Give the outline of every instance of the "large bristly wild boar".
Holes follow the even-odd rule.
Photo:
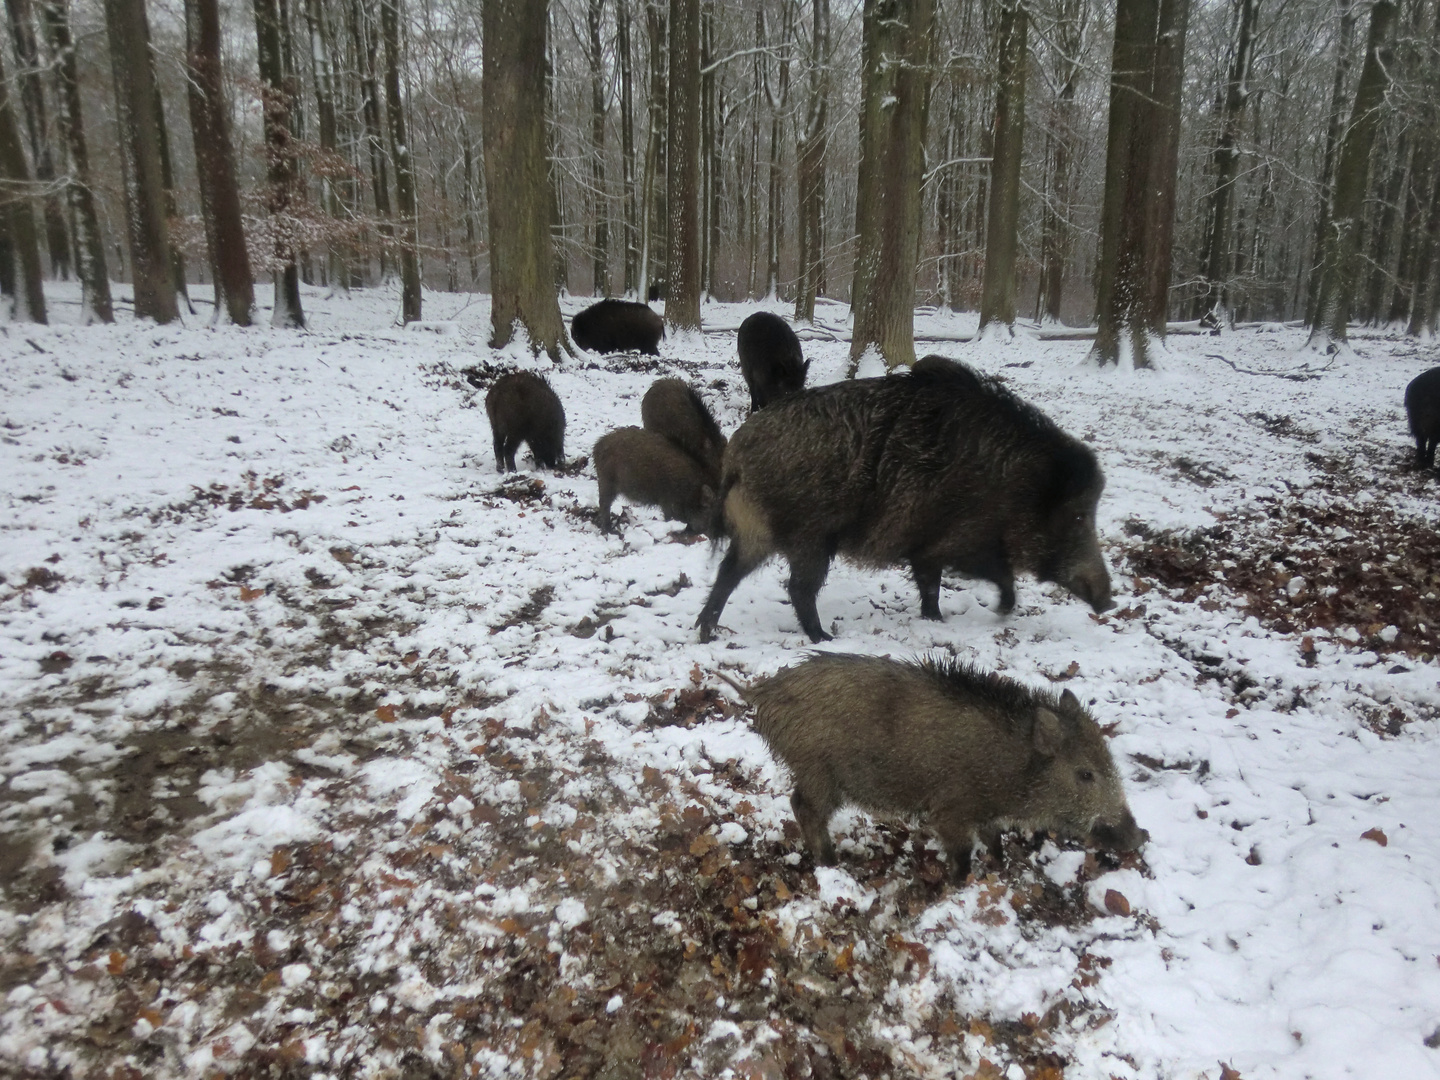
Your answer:
[[[1407,385],[1404,398],[1410,430],[1416,441],[1417,449],[1417,463],[1422,469],[1435,466],[1437,445],[1440,445],[1440,367],[1434,367],[1419,375]]]
[[[817,864],[834,864],[836,855],[826,824],[837,809],[850,803],[873,812],[926,816],[940,836],[957,881],[967,876],[975,836],[999,859],[1003,830],[1052,831],[1065,838],[1093,841],[1108,850],[1135,850],[1148,839],[1128,808],[1121,781],[1101,730],[1069,689],[1060,694],[1032,691],[1005,677],[951,661],[901,661],[856,655],[820,654],[740,692],[756,710],[755,729],[794,776],[791,804],[805,841]]]
[[[1111,584],[1096,535],[1095,513],[1105,479],[1092,450],[992,380],[960,365],[929,364],[919,372],[838,383],[806,391],[754,413],[731,438],[725,454],[714,536],[727,535],[730,544],[697,624],[702,642],[710,640],[728,597],[741,580],[774,553],[790,562],[789,594],[802,628],[815,642],[827,640],[814,601],[837,552],[868,566],[909,564],[920,592],[922,617],[938,619],[942,570],[988,580],[1000,587],[1000,611],[1007,614],[1015,604],[1014,577],[1019,570],[1062,585],[1100,612],[1111,607]]]
[[[770,403],[800,391],[803,387],[809,364],[804,359],[799,339],[782,317],[766,312],[756,312],[745,319],[739,328],[737,342],[741,371],[751,395],[751,412],[760,410]]]
[[[713,486],[717,488],[726,439],[700,395],[682,380],[675,378],[661,378],[652,384],[642,399],[641,411],[643,428],[665,437],[700,463],[710,478]]]
[[[646,304],[607,298],[594,304],[575,315],[571,324],[571,338],[578,347],[600,353],[631,351],[658,355],[658,344],[664,334],[663,319]]]
[[[537,463],[553,469],[562,462],[565,413],[557,395],[543,377],[529,371],[516,371],[499,377],[487,392],[485,404],[493,435],[497,470],[516,471],[515,453],[522,441],[527,443]]]
[[[667,518],[684,522],[692,531],[703,532],[713,516],[714,490],[701,464],[660,434],[634,427],[624,427],[602,436],[593,447],[599,491],[598,523],[603,532],[611,532],[610,508],[615,497],[620,494],[637,503],[659,506]]]

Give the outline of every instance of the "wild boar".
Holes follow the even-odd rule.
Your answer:
[[[1434,466],[1437,446],[1440,442],[1440,367],[1434,367],[1417,376],[1407,385],[1404,398],[1410,430],[1416,441],[1417,451],[1417,463],[1420,468],[1430,468]]]
[[[642,399],[641,409],[643,428],[662,435],[699,462],[705,470],[713,487],[717,487],[726,439],[700,395],[682,380],[673,377],[655,380]]]
[[[594,458],[599,488],[598,522],[603,533],[612,531],[610,509],[615,497],[620,494],[637,503],[659,506],[667,518],[684,522],[693,531],[703,531],[712,517],[713,490],[700,463],[660,434],[633,427],[624,427],[602,436],[594,446]]]
[[[783,318],[768,312],[756,312],[745,319],[739,328],[737,342],[741,371],[751,395],[751,412],[761,410],[768,404],[797,392],[803,388],[809,364],[804,360],[799,338]]]
[[[571,325],[571,338],[579,348],[601,353],[634,351],[658,356],[658,344],[665,333],[661,316],[644,303],[607,298],[588,307],[574,316]]]
[[[526,442],[537,464],[554,469],[562,462],[565,414],[558,396],[542,376],[526,371],[517,371],[503,375],[494,382],[486,396],[485,406],[492,430],[497,469],[504,471],[516,471],[515,453],[522,441]]]

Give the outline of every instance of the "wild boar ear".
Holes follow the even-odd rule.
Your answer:
[[[1063,732],[1059,717],[1053,712],[1043,707],[1036,710],[1033,733],[1033,742],[1035,750],[1043,757],[1054,757],[1060,749],[1063,739]]]
[[[1071,690],[1067,688],[1062,693],[1060,701],[1061,707],[1068,711],[1078,711],[1082,708],[1080,702],[1077,697]]]

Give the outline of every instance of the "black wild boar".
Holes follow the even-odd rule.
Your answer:
[[[522,441],[526,442],[537,463],[552,469],[562,463],[565,414],[557,395],[543,377],[528,371],[517,371],[503,375],[494,382],[486,396],[486,410],[492,429],[497,470],[516,471],[515,453]]]
[[[803,630],[816,642],[830,638],[821,626],[814,601],[836,553],[867,565],[909,564],[920,592],[922,617],[938,619],[941,572],[946,568],[997,584],[1002,614],[1014,609],[1014,574],[1020,570],[1060,584],[1101,612],[1111,607],[1111,584],[1096,535],[1095,513],[1105,480],[1092,449],[1063,432],[1038,410],[964,365],[931,365],[920,372],[838,383],[806,391],[753,414],[727,444],[712,536],[724,533],[730,544],[698,622],[701,641],[709,641],[729,596],[741,580],[774,553],[783,555],[790,565],[789,594]]]
[[[1416,440],[1418,465],[1422,468],[1434,467],[1437,446],[1440,442],[1440,367],[1434,367],[1416,377],[1407,386],[1404,399],[1411,433]]]
[[[745,319],[739,328],[737,342],[741,371],[751,395],[751,412],[761,410],[768,404],[802,390],[809,364],[804,360],[799,339],[782,317],[766,312],[756,312]]]
[[[1094,841],[1109,850],[1135,850],[1149,838],[1130,813],[1117,770],[1099,726],[1068,689],[1060,695],[1028,689],[1009,679],[956,662],[924,660],[909,663],[859,655],[820,654],[741,691],[756,711],[755,728],[793,775],[792,807],[807,846],[818,864],[834,864],[836,855],[826,824],[837,809],[849,803],[874,812],[926,816],[941,838],[956,880],[965,880],[976,834],[999,859],[1003,830],[1052,831],[1065,838]]]
[[[604,299],[576,314],[571,322],[571,338],[577,346],[590,351],[602,353],[629,351],[658,355],[658,344],[664,333],[663,319],[646,304],[615,299]]]
[[[623,495],[634,502],[659,506],[667,518],[684,522],[693,531],[703,531],[711,519],[714,491],[701,464],[661,435],[635,427],[624,427],[602,436],[594,446],[594,458],[599,490],[598,522],[603,532],[611,532],[610,506],[617,495]]]
[[[655,381],[644,395],[641,406],[642,422],[645,429],[663,436],[701,463],[714,487],[718,487],[720,468],[726,440],[714,418],[698,393],[679,378],[663,378]]]

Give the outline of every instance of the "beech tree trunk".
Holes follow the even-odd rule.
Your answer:
[[[165,187],[160,148],[161,135],[156,126],[154,70],[150,62],[148,25],[143,0],[105,0],[105,12],[120,131],[121,157],[136,317],[167,324],[178,317],[165,198]]]
[[[1336,155],[1343,132],[1344,110],[1344,96],[1350,68],[1353,62],[1353,37],[1357,18],[1353,0],[1336,0],[1338,19],[1336,50],[1336,65],[1328,114],[1325,148],[1315,218],[1314,253],[1308,283],[1306,317],[1307,324],[1313,324],[1315,320],[1329,217]]]
[[[609,296],[609,243],[605,164],[606,79],[601,38],[601,29],[604,11],[604,0],[588,0],[587,15],[590,72],[591,140],[591,218],[593,222],[592,251],[592,294],[602,296]]]
[[[42,68],[37,41],[34,14],[29,0],[6,0],[13,41],[20,66],[20,95],[25,115],[26,129],[36,181],[48,188],[56,178],[44,91],[41,80]],[[41,198],[52,276],[67,281],[71,272],[70,243],[59,196],[51,190]]]
[[[187,42],[186,60],[189,108],[196,158],[198,180],[215,289],[215,318],[219,322],[223,315],[236,325],[247,326],[252,323],[254,304],[253,276],[244,234],[228,106],[223,93],[220,23],[217,0],[185,0]]]
[[[788,105],[790,56],[794,33],[794,3],[786,2],[782,9],[782,31],[779,46],[779,67],[776,90],[772,91],[767,78],[765,82],[765,90],[771,114],[771,123],[767,179],[766,281],[764,294],[771,299],[778,297],[779,261],[784,229],[782,194],[781,153],[784,113]]]
[[[913,317],[922,196],[921,187],[935,13],[934,0],[865,0],[863,10],[859,172],[857,180],[856,227],[858,242],[852,293],[853,327],[850,355],[852,370],[866,350],[875,346],[889,368],[914,363]]]
[[[57,83],[56,125],[69,153],[72,177],[66,188],[67,200],[73,215],[76,231],[76,271],[82,287],[81,324],[113,322],[113,310],[106,258],[91,183],[88,152],[83,124],[76,57],[70,30],[66,0],[42,0],[42,11],[51,52],[54,58]]]
[[[1054,97],[1048,138],[1051,154],[1049,194],[1042,218],[1042,264],[1040,290],[1037,304],[1038,316],[1043,322],[1060,322],[1065,272],[1070,255],[1070,219],[1073,181],[1072,174],[1076,134],[1076,83],[1081,73],[1082,25],[1083,0],[1067,0],[1062,5],[1053,31],[1059,56],[1058,68],[1054,77],[1058,86]]]
[[[701,249],[699,206],[700,161],[700,0],[670,0],[669,37],[669,86],[666,189],[668,220],[666,326],[679,331],[700,329]]]
[[[376,214],[380,221],[379,273],[382,281],[389,279],[389,263],[388,244],[393,234],[387,164],[381,131],[380,96],[376,67],[378,45],[367,3],[363,0],[352,0],[350,10],[351,33],[359,69],[357,73],[365,138],[370,163],[371,185]]]
[[[666,81],[667,65],[667,12],[661,0],[646,0],[646,21],[649,52],[649,122],[640,213],[641,221],[639,294],[641,300],[649,299],[653,286],[664,287],[668,218],[664,186],[666,177],[667,97]]]
[[[348,210],[337,179],[339,159],[339,131],[336,102],[339,90],[333,55],[333,37],[322,0],[306,0],[305,15],[310,41],[312,84],[316,100],[319,142],[322,153],[320,169],[321,202],[326,214],[340,222],[348,216]],[[327,277],[332,288],[349,289],[351,275],[349,244],[342,240],[331,240],[327,245]]]
[[[812,0],[812,30],[809,63],[808,96],[805,124],[797,145],[798,201],[798,275],[795,320],[813,322],[815,302],[823,275],[824,243],[823,231],[828,131],[828,109],[831,53],[829,0]]]
[[[1216,106],[1219,127],[1211,160],[1215,181],[1207,209],[1208,229],[1199,274],[1203,290],[1196,301],[1194,312],[1203,325],[1214,328],[1229,326],[1232,320],[1228,297],[1235,183],[1239,168],[1240,154],[1237,146],[1244,110],[1249,97],[1249,85],[1260,0],[1234,0],[1236,27],[1226,84]]]
[[[1372,150],[1379,121],[1379,110],[1388,89],[1392,31],[1398,9],[1391,0],[1377,0],[1372,8],[1364,61],[1349,122],[1337,154],[1334,183],[1323,250],[1320,285],[1311,322],[1310,347],[1332,352],[1347,341],[1347,329],[1356,280],[1360,232]]]
[[[276,0],[253,0],[257,34],[257,59],[262,85],[267,172],[267,200],[274,236],[273,256],[274,300],[271,325],[278,327],[304,327],[304,319],[299,290],[299,273],[291,234],[290,210],[295,194],[295,156],[290,127],[291,101],[285,79],[281,48],[281,10]]]
[[[1028,14],[1018,2],[1006,3],[1000,13],[997,87],[993,132],[985,266],[979,322],[981,332],[994,322],[1004,327],[1007,336],[1012,335],[1016,311],[1016,261],[1018,246],[1019,198],[1023,143]]]
[[[381,0],[380,9],[385,52],[385,89],[390,148],[395,171],[397,208],[399,213],[399,255],[402,285],[402,321],[407,324],[420,319],[422,310],[421,278],[418,254],[418,232],[414,172],[407,138],[400,84],[399,0]]]
[[[1097,276],[1097,334],[1091,357],[1098,364],[1120,363],[1123,355],[1137,368],[1151,366],[1151,342],[1164,339],[1167,314],[1180,120],[1179,106],[1189,0],[1119,0],[1115,22],[1105,183],[1102,205],[1100,257]]]
[[[42,281],[43,277],[35,218],[32,203],[32,183],[9,83],[0,66],[0,179],[0,201],[8,227],[14,302],[12,317],[15,321],[47,323],[47,316]]]
[[[617,59],[620,83],[620,113],[624,199],[624,255],[623,288],[626,295],[638,295],[640,291],[640,244],[638,220],[638,199],[634,134],[633,67],[630,39],[629,0],[616,0]]]
[[[554,360],[571,351],[554,290],[545,119],[545,67],[536,59],[546,55],[547,4],[533,0],[484,0],[482,8],[482,51],[483,145],[490,237],[490,277],[492,300],[492,348],[500,348],[511,342],[517,321],[524,329],[534,350],[545,350]]]

